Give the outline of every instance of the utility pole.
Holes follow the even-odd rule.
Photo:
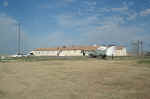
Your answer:
[[[137,44],[137,56],[143,56],[144,52],[143,54],[143,41],[142,40],[138,40],[136,46]]]
[[[138,39],[137,44],[137,56],[140,56],[140,41]]]
[[[21,49],[22,51],[21,52],[23,56],[24,50],[24,34],[22,32],[21,40],[22,38],[21,42],[22,41],[21,45],[22,45]]]
[[[132,42],[133,52],[136,56],[142,56],[143,54],[143,42],[141,40],[137,40],[137,41]]]
[[[141,46],[141,56],[145,55],[144,54],[143,49],[143,41],[140,42]]]
[[[20,55],[21,53],[21,47],[20,49],[21,45],[20,47],[21,41],[20,43],[21,39],[21,35],[20,28],[20,23],[18,23],[18,53],[16,54]]]

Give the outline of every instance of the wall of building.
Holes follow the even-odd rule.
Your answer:
[[[61,51],[62,52],[58,55],[61,56],[83,56],[83,53],[81,53],[81,50],[65,50]]]
[[[115,51],[116,47],[114,46],[107,48],[106,54],[107,56],[111,56],[115,54]]]
[[[39,56],[83,56],[83,54],[82,50],[66,50],[58,51],[60,50],[56,50],[52,51],[34,51],[30,52],[34,54],[32,55]],[[97,50],[100,50],[105,49],[106,51],[106,55],[109,56],[113,56],[111,55],[118,56],[127,56],[127,53],[126,48],[124,48],[117,50],[116,46],[112,46],[108,48],[107,47],[107,51],[105,47],[104,48],[100,48]],[[83,51],[85,52],[85,56],[88,56],[87,52],[86,54],[87,51]]]
[[[34,51],[30,52],[34,54],[32,55],[39,56],[57,56],[58,51]]]
[[[118,56],[127,56],[127,53],[126,48],[123,48],[118,50],[116,47],[117,46],[114,46],[107,48],[106,55],[109,56],[113,56],[111,55]]]
[[[115,56],[127,56],[127,53],[126,48],[121,48],[123,49],[117,50],[115,52]]]
[[[34,54],[32,55],[39,56],[83,56],[83,53],[81,53],[81,50],[65,50],[61,51],[60,52],[58,51],[34,51],[30,52]],[[58,55],[58,53],[59,53],[59,54]]]

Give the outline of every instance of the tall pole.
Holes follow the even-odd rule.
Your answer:
[[[141,41],[141,55],[144,56],[143,47],[143,41]]]
[[[139,46],[140,42],[139,44],[140,41],[138,39],[137,44],[137,56],[139,56],[139,49],[140,47]]]
[[[21,45],[20,47],[21,42],[19,41],[21,41],[21,37],[20,28],[20,23],[18,23],[18,55],[22,54],[21,53],[21,48],[20,50]]]
[[[21,43],[22,41],[21,46],[21,54],[25,53],[24,52],[24,36],[22,32],[21,36],[21,40],[22,38]]]

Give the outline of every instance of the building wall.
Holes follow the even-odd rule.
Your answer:
[[[44,50],[40,51],[37,51],[39,50],[30,52],[34,54],[32,55],[39,56],[83,56],[83,52],[81,49],[75,50],[73,49],[69,50],[71,49],[67,50],[68,49],[63,50],[59,50],[55,49],[57,50],[42,51]],[[127,53],[126,48],[120,48],[119,46],[119,48],[116,46],[106,47],[108,46],[100,46],[100,47],[96,49],[98,50],[106,50],[106,55],[109,56],[113,56],[111,55],[118,56],[127,56]],[[85,56],[88,56],[88,50],[84,51],[85,52]]]
[[[38,56],[57,56],[57,52],[59,51],[33,51],[30,53],[33,53],[33,55]]]
[[[116,50],[115,52],[115,56],[127,56],[127,53],[126,48],[122,48],[124,49]]]
[[[115,48],[116,50],[115,46],[113,46],[108,48],[107,49],[106,54],[107,56],[111,56],[115,54]]]
[[[127,56],[127,53],[126,48],[124,48],[117,50],[116,46],[111,46],[113,47],[109,47],[106,52],[107,57],[108,56],[113,56],[111,55],[118,56]]]
[[[58,55],[61,56],[83,56],[83,53],[82,55],[81,50],[65,50],[61,51],[62,52]]]
[[[59,56],[83,56],[83,53],[81,53],[81,50],[62,50],[64,51],[60,51],[60,54],[59,51],[34,51],[30,52],[32,53],[36,56],[57,56],[58,54],[59,53]]]

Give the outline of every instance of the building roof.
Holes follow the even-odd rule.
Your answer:
[[[120,46],[116,46],[116,50],[121,50],[126,47]]]
[[[50,48],[38,48],[33,51],[51,51],[64,50],[95,50],[100,46],[73,46],[69,47],[64,47]]]
[[[60,49],[58,48],[38,48],[33,51],[55,51]]]

